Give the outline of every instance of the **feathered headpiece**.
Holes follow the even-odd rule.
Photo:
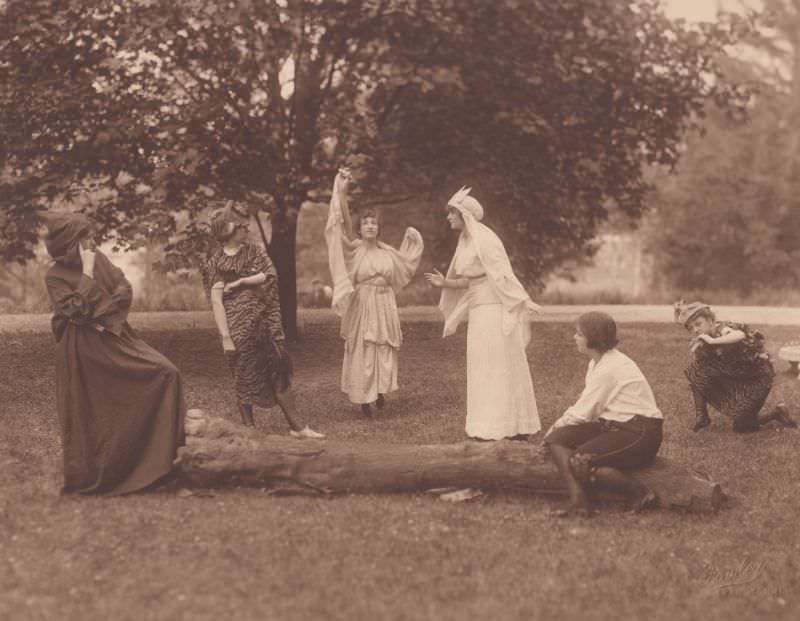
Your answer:
[[[223,207],[214,211],[211,215],[211,228],[212,234],[218,242],[223,242],[229,239],[238,227],[248,227],[248,215],[237,208],[235,201],[229,200]]]
[[[477,221],[481,221],[484,216],[484,210],[480,203],[473,197],[469,195],[471,188],[463,186],[448,200],[447,207],[455,208],[462,212],[467,212]]]
[[[705,303],[697,301],[689,303],[682,299],[674,303],[674,321],[685,326],[699,313],[703,311],[711,312],[711,307]]]

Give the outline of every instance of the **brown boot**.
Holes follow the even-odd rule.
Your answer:
[[[708,412],[707,402],[704,396],[692,385],[691,388],[695,406],[695,421],[691,431],[696,432],[710,425],[711,421]]]
[[[251,427],[255,427],[255,424],[253,414],[253,405],[248,404],[237,403],[240,414],[242,418],[242,424]]]

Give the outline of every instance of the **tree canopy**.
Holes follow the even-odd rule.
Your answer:
[[[735,17],[695,27],[665,18],[656,0],[609,3],[603,0],[129,0],[8,0],[0,16],[7,38],[0,45],[0,129],[5,137],[2,155],[2,253],[7,260],[29,256],[33,240],[33,210],[57,199],[82,196],[101,232],[130,245],[152,237],[173,239],[168,266],[179,267],[206,249],[199,213],[219,200],[236,199],[272,214],[273,234],[269,249],[278,269],[285,315],[292,331],[295,307],[295,240],[298,212],[305,200],[324,198],[338,164],[355,167],[362,202],[393,204],[410,198],[441,203],[463,183],[486,205],[488,221],[503,235],[518,270],[528,283],[536,283],[565,257],[583,249],[613,205],[635,217],[643,210],[647,186],[642,170],[649,164],[675,165],[684,133],[699,123],[710,101],[735,114],[746,103],[750,93],[726,80],[719,58],[747,26]]]

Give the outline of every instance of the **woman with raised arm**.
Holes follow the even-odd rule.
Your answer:
[[[321,438],[325,436],[297,422],[294,393],[291,388],[292,364],[286,349],[277,286],[277,274],[267,253],[256,244],[248,242],[248,216],[230,204],[213,214],[211,226],[212,234],[220,246],[209,257],[202,271],[204,286],[209,297],[225,355],[234,380],[238,407],[244,425],[254,426],[253,406],[268,408],[278,404],[290,428],[290,435],[299,438]]]
[[[325,233],[333,284],[332,308],[341,318],[340,334],[345,343],[341,377],[341,390],[346,393],[352,403],[360,404],[365,416],[372,416],[371,403],[383,409],[386,394],[398,389],[398,362],[402,336],[395,294],[407,285],[417,270],[423,250],[423,239],[416,229],[408,226],[399,251],[379,240],[380,225],[376,211],[366,209],[359,217],[358,235],[354,234],[348,198],[351,175],[347,169],[341,169],[335,178]]]
[[[692,335],[690,350],[690,363],[685,371],[695,404],[695,420],[692,430],[696,432],[710,425],[711,420],[708,414],[708,404],[732,419],[733,432],[755,432],[772,420],[782,427],[796,428],[797,424],[791,417],[785,403],[779,403],[768,410],[763,408],[772,388],[775,374],[769,355],[765,350],[763,334],[745,324],[719,321],[708,305],[701,302],[688,303],[682,299],[674,304],[676,322],[682,324]]]
[[[168,359],[141,340],[126,321],[132,300],[132,288],[122,271],[94,246],[91,222],[83,215],[64,212],[47,212],[42,216],[48,231],[45,240],[47,250],[55,262],[46,275],[46,284],[53,308],[52,328],[57,342],[56,365],[57,404],[63,447],[64,493],[97,494],[122,494],[142,490],[170,479],[178,447],[184,444],[184,423],[185,407],[181,379],[177,369]]]
[[[526,351],[530,338],[530,314],[540,312],[514,274],[504,246],[496,234],[481,222],[485,213],[480,203],[469,194],[469,189],[462,188],[447,202],[447,217],[451,228],[460,232],[457,248],[445,278],[438,270],[424,275],[431,286],[442,289],[439,307],[445,319],[444,336],[452,335],[460,323],[467,319],[467,401],[466,434],[474,439],[495,440],[505,438],[524,438],[539,431],[541,427]]]

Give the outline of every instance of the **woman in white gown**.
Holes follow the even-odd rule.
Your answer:
[[[384,405],[384,395],[398,389],[398,361],[402,338],[395,294],[409,283],[418,267],[423,249],[423,239],[416,229],[408,226],[399,251],[378,240],[379,224],[376,211],[367,210],[361,214],[358,237],[354,236],[348,203],[348,190],[351,177],[349,171],[343,169],[336,175],[325,232],[333,284],[332,308],[342,318],[340,334],[345,343],[341,380],[341,388],[353,403],[360,404],[365,415],[372,416],[371,403],[382,409]]]
[[[453,334],[464,319],[468,321],[467,344],[467,401],[466,434],[473,438],[489,441],[537,433],[541,427],[526,351],[530,336],[530,314],[540,312],[540,307],[532,302],[524,288],[515,276],[503,244],[496,234],[481,222],[484,212],[479,202],[469,195],[469,189],[461,189],[447,202],[448,220],[452,228],[460,231],[459,242],[446,277],[436,270],[424,275],[431,285],[443,289],[439,305],[445,320],[443,337]]]

